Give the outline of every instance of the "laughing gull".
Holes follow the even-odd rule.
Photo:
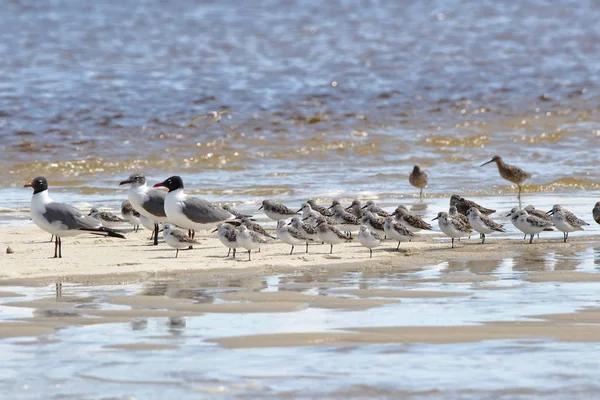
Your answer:
[[[181,177],[177,176],[173,176],[160,183],[155,184],[154,187],[165,187],[169,190],[165,198],[164,209],[169,221],[178,226],[192,231],[192,239],[195,230],[211,230],[217,227],[218,223],[235,218],[231,213],[216,205],[206,200],[190,196],[184,193],[184,185]]]
[[[30,213],[33,222],[41,229],[55,236],[55,249],[54,258],[62,258],[62,248],[61,237],[73,236],[88,233],[120,238],[124,239],[124,236],[107,227],[102,226],[101,222],[96,219],[86,215],[76,208],[67,204],[56,202],[51,199],[48,193],[48,184],[45,177],[40,176],[35,178],[29,183],[24,185],[24,187],[32,187],[34,191],[31,202]]]
[[[154,222],[154,245],[158,245],[158,239],[159,223],[167,222],[167,219],[164,207],[166,193],[161,191],[149,188],[146,183],[146,179],[144,175],[140,173],[134,173],[125,180],[121,181],[119,185],[131,185],[128,194],[128,198],[136,211]]]

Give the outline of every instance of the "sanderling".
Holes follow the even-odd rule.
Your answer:
[[[230,205],[228,204],[226,204],[222,206],[223,209],[227,211],[231,214],[235,216],[235,218],[239,219],[244,218],[251,218],[252,216],[253,215],[245,214],[244,214],[240,212],[235,209]]]
[[[600,202],[597,202],[594,207],[592,211],[593,213],[593,218],[599,225],[600,223]]]
[[[375,233],[381,235],[385,235],[384,228],[385,218],[378,215],[374,214],[367,210],[364,214],[360,221],[364,225]]]
[[[427,187],[428,183],[428,176],[426,172],[422,170],[419,165],[415,165],[409,177],[409,183],[416,188],[420,189],[420,197],[424,196],[423,195],[423,189]]]
[[[303,212],[302,213],[302,221],[306,221],[306,223],[312,225],[312,226],[316,225],[316,220],[320,217],[324,217],[328,224],[334,224],[332,217],[322,215],[319,211],[313,210],[309,203],[303,203],[299,211]],[[327,210],[331,215],[331,213]]]
[[[248,250],[249,261],[251,261],[251,251],[254,249],[259,249],[263,244],[273,243],[273,239],[250,230],[244,225],[241,225],[237,234],[237,240],[240,246]]]
[[[121,205],[121,212],[123,219],[130,223],[134,228],[134,232],[138,232],[140,223],[140,215],[133,207],[129,200],[124,200]]]
[[[349,233],[353,230],[358,228],[361,224],[359,219],[352,214],[346,211],[339,202],[332,206],[333,214],[332,218],[335,224],[340,226],[342,230]]]
[[[112,228],[121,224],[127,222],[127,221],[119,217],[113,213],[108,211],[101,211],[94,207],[90,209],[90,211],[88,215],[89,216],[96,219],[101,222],[102,225],[107,227]]]
[[[565,209],[559,205],[554,205],[552,209],[547,213],[552,215],[552,221],[557,229],[563,232],[564,238],[564,242],[566,243],[570,232],[579,231],[583,230],[582,226],[590,225],[588,223],[582,220],[577,217],[571,212]]]
[[[316,204],[316,203],[313,199],[309,199],[307,202],[311,207],[314,210],[318,212],[322,215],[331,217],[334,214],[327,208]]]
[[[286,206],[280,203],[270,200],[263,200],[262,204],[259,210],[263,209],[266,216],[271,219],[276,221],[283,220],[290,218],[299,213],[290,209]]]
[[[529,243],[531,244],[535,235],[543,231],[552,231],[552,223],[533,215],[528,214],[526,210],[520,210],[516,207],[511,210],[511,212],[506,216],[511,218],[511,221],[516,228],[525,234],[530,236],[530,240]]]
[[[499,172],[502,178],[512,183],[517,184],[518,188],[518,196],[520,199],[521,191],[521,184],[527,179],[531,178],[531,174],[526,172],[517,166],[506,164],[500,156],[495,155],[491,160],[481,165],[482,166],[486,165],[490,163],[495,162],[497,166]]]
[[[382,217],[386,217],[390,215],[389,213],[375,204],[374,201],[369,200],[366,203],[362,208],[367,210],[374,214],[376,214]]]
[[[485,243],[485,234],[490,234],[494,232],[506,232],[502,225],[497,223],[487,216],[483,214],[476,208],[472,207],[467,213],[469,225],[476,231],[480,233],[482,240],[482,244]]]
[[[260,224],[254,221],[249,218],[240,218],[242,219],[229,220],[224,223],[226,223],[234,226],[239,228],[242,225],[244,225],[250,230],[265,236],[275,239],[272,235],[267,232]]]
[[[228,258],[233,248],[233,259],[236,255],[236,251],[240,246],[237,240],[237,236],[238,232],[236,228],[232,224],[226,223],[221,223],[213,232],[217,232],[218,239],[229,249],[227,256]]]
[[[382,239],[377,233],[373,232],[365,225],[361,225],[359,231],[358,235],[358,239],[361,245],[369,249],[370,254],[370,258],[372,258],[372,249],[380,245]]]
[[[540,210],[535,209],[534,205],[529,205],[524,208],[524,209],[528,214],[536,216],[540,218],[549,222],[552,222],[552,217],[548,214],[547,213]],[[525,239],[527,235],[525,233],[524,239]],[[539,239],[539,232],[537,235]]]
[[[397,251],[399,248],[402,241],[408,242],[412,240],[416,235],[407,228],[404,224],[397,220],[393,216],[385,217],[384,227],[384,231],[386,236],[391,239],[398,242]]]
[[[306,253],[308,253],[308,242],[313,240],[303,234],[303,232],[295,228],[286,222],[282,220],[277,222],[277,226],[276,230],[279,240],[292,246],[290,253],[292,256],[295,245],[299,245],[306,244]]]
[[[465,224],[468,229],[472,229],[471,228],[467,215],[462,214],[458,212],[457,208],[455,206],[451,206],[449,207],[449,211],[448,213],[450,217],[458,219]],[[468,210],[467,213],[468,215]]]
[[[417,215],[408,210],[404,205],[399,205],[393,213],[392,215],[403,225],[411,232],[413,233],[417,232],[421,230],[432,230],[432,226]]]
[[[200,115],[195,117],[190,121],[186,127],[195,127],[194,123],[200,120],[208,118],[211,121],[216,123],[220,122],[223,116],[224,115],[230,112],[229,110],[222,110],[218,111],[209,111],[208,113]]]
[[[41,229],[55,236],[55,247],[54,258],[62,258],[62,237],[74,236],[88,233],[125,239],[125,237],[112,229],[105,227],[96,219],[86,215],[76,208],[68,204],[56,202],[49,197],[48,190],[48,183],[45,177],[39,176],[23,186],[33,188],[33,193],[30,208],[30,216],[34,223]]]
[[[460,214],[466,215],[466,214],[471,207],[477,208],[482,214],[487,215],[494,214],[496,210],[489,209],[479,205],[474,202],[461,197],[461,196],[455,194],[450,197],[450,206],[455,206]]]
[[[357,199],[354,199],[349,207],[348,206],[345,210],[349,212],[358,218],[362,218],[363,214],[361,201]]]
[[[341,243],[345,241],[351,241],[352,239],[350,236],[343,233],[338,229],[331,225],[327,224],[326,220],[322,217],[317,218],[317,232],[321,241],[325,243],[330,244],[330,254],[332,254],[333,249],[333,245]]]
[[[200,244],[197,241],[189,237],[183,230],[177,229],[169,223],[163,223],[163,237],[166,243],[170,246],[176,249],[176,259],[178,256],[178,251],[181,249],[186,249],[195,244]]]
[[[450,217],[447,212],[439,212],[437,217],[432,220],[438,220],[439,227],[441,231],[452,239],[452,248],[454,248],[454,239],[462,237],[469,237],[472,233],[470,229],[460,220],[455,218]]]
[[[314,241],[320,241],[317,231],[315,227],[307,223],[303,223],[300,217],[294,217],[289,224],[295,228],[300,230],[306,237],[311,239]]]

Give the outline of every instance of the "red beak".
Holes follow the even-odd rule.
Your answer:
[[[30,183],[28,183],[23,186],[24,187],[30,187],[34,186]]]
[[[160,187],[164,187],[164,183],[162,181],[161,183],[157,183],[154,185],[152,186],[155,188]]]

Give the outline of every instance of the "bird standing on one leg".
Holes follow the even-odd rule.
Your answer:
[[[495,155],[491,160],[481,165],[484,166],[490,163],[495,162],[497,166],[499,172],[502,178],[512,183],[517,184],[519,190],[518,193],[518,197],[520,200],[521,191],[522,189],[521,184],[528,179],[531,178],[531,174],[526,172],[520,168],[516,166],[508,164],[503,161],[502,157]]]

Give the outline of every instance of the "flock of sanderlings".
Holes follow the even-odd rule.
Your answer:
[[[296,246],[305,246],[308,254],[310,243],[330,244],[330,255],[334,245],[353,240],[352,233],[358,231],[357,237],[360,244],[369,250],[369,254],[385,240],[397,242],[396,251],[402,242],[409,242],[417,237],[417,231],[433,229],[431,225],[401,204],[391,214],[370,201],[363,204],[358,198],[346,207],[335,199],[329,207],[320,206],[310,199],[296,210],[272,200],[264,200],[260,208],[268,218],[277,222],[276,238],[248,215],[242,214],[228,205],[221,206],[184,193],[184,183],[180,176],[173,176],[149,188],[144,174],[134,173],[119,184],[129,186],[128,200],[123,201],[121,209],[122,218],[110,212],[92,208],[87,215],[70,205],[53,201],[48,194],[48,183],[45,177],[37,177],[24,186],[33,188],[30,212],[32,220],[36,225],[54,236],[55,249],[53,257],[62,257],[62,237],[89,233],[125,239],[122,232],[114,229],[127,221],[138,231],[140,224],[153,231],[152,238],[156,246],[161,224],[164,241],[176,250],[176,258],[180,249],[187,249],[198,243],[195,239],[195,230],[212,230],[229,250],[227,257],[241,248],[247,250],[250,261],[252,251],[278,240],[291,245],[290,255]],[[452,240],[453,249],[455,239],[470,238],[474,231],[480,234],[481,244],[485,243],[486,236],[496,232],[505,232],[505,228],[489,217],[496,212],[457,195],[451,195],[449,212],[439,212],[436,218],[440,230]],[[565,243],[570,232],[581,230],[587,223],[559,205],[546,212],[535,209],[531,204],[523,209],[513,208],[507,216],[515,227],[533,242],[534,236],[555,228],[563,233]],[[532,176],[519,168],[505,163],[500,156],[494,156],[488,163],[495,162],[502,177],[518,186],[520,200],[521,184]],[[410,184],[419,189],[421,197],[428,184],[428,176],[419,166],[415,166],[409,177]],[[600,224],[600,201],[593,208],[593,219]],[[164,186],[168,192],[157,189]]]

